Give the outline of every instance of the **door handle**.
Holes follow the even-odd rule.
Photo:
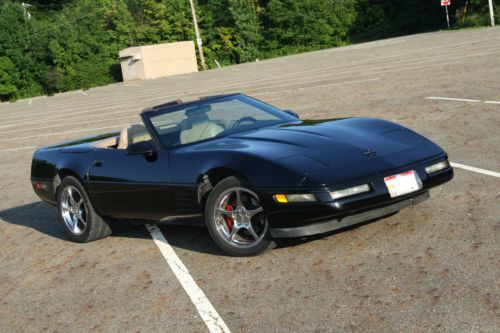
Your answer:
[[[101,167],[103,164],[103,162],[99,160],[95,160],[92,162],[92,166],[95,167]]]

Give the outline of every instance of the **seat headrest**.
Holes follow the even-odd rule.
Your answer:
[[[149,134],[146,129],[144,125],[140,124],[134,124],[129,126],[122,129],[120,135],[117,149],[125,149],[134,142],[134,137],[137,141],[137,139],[144,139],[145,136],[149,137]]]
[[[188,117],[190,117],[201,114],[204,114],[211,111],[211,105],[205,104],[201,105],[199,105],[185,110],[185,115]]]

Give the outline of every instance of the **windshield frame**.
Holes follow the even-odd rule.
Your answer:
[[[163,151],[189,146],[221,138],[239,133],[264,127],[269,127],[302,121],[278,108],[267,103],[243,94],[239,93],[237,94],[232,94],[202,98],[198,100],[166,106],[164,107],[148,109],[141,113],[141,117],[146,128],[156,144]],[[279,120],[262,124],[239,126],[242,130],[236,131],[226,130],[219,135],[209,138],[184,144],[179,144],[172,146],[166,146],[160,137],[150,118],[160,115],[171,113],[200,104],[215,103],[226,101],[226,100],[237,99],[252,106],[279,118]]]

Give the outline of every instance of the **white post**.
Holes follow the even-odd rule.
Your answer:
[[[446,11],[447,23],[448,29],[450,29],[449,13],[448,12],[448,5],[445,6]]]
[[[495,20],[494,15],[493,4],[492,0],[489,0],[489,9],[491,22],[491,26],[494,27],[495,25]]]

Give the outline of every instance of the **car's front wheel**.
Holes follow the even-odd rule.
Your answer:
[[[63,179],[58,189],[57,195],[59,211],[59,216],[69,237],[74,241],[82,243],[88,242],[109,236],[111,233],[111,228],[108,223],[95,212],[87,195],[84,188],[76,178],[69,176]]]
[[[209,195],[206,205],[205,212],[205,217],[208,229],[212,238],[218,246],[230,255],[239,256],[248,256],[255,255],[275,245],[274,241],[270,235],[269,230],[269,224],[257,194],[251,190],[247,183],[235,177],[228,177],[218,183]]]

